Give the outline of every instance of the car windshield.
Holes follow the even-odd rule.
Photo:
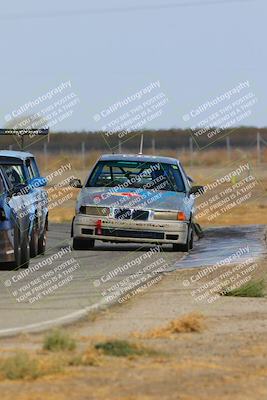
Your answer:
[[[124,189],[131,188],[140,188],[148,190],[159,190],[179,192],[184,192],[185,188],[180,169],[177,164],[171,164],[154,162],[129,161],[125,160],[119,161],[99,161],[90,176],[85,186],[88,187],[116,187]]]
[[[25,179],[23,171],[22,165],[18,164],[1,164],[1,166],[4,171],[5,172],[8,179],[12,186],[15,187],[21,184],[25,184]]]

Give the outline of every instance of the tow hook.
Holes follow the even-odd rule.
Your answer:
[[[102,222],[100,218],[98,221],[97,219],[96,226],[96,234],[98,235],[102,235]]]

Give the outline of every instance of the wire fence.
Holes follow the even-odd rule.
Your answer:
[[[171,141],[167,147],[168,138],[165,139],[166,147],[162,148],[162,137],[144,135],[143,150],[144,154],[158,155],[165,154],[181,159],[186,158],[188,166],[194,166],[204,153],[222,151],[224,154],[224,161],[232,161],[236,156],[235,151],[238,149],[250,155],[258,166],[266,164],[267,148],[267,141],[260,132],[256,132],[248,141],[244,140],[243,144],[237,143],[231,135],[226,135],[221,141],[220,148],[212,145],[207,146],[203,149],[200,149],[191,135],[184,141],[180,143],[177,139],[176,145]],[[40,141],[35,149],[35,144],[26,146],[25,150],[40,154],[44,161],[46,169],[49,164],[49,157],[61,154],[73,154],[79,157],[81,165],[86,168],[89,155],[94,152],[105,153],[113,152],[118,153],[139,153],[140,145],[137,140],[135,144],[129,147],[129,142],[120,140],[117,141],[117,146],[110,151],[107,147],[103,146],[97,150],[91,143],[89,135],[78,144],[73,145],[70,134],[68,140],[62,136],[62,142],[55,145],[51,140],[44,139],[40,147]],[[10,144],[7,148],[11,150],[17,148],[17,145]]]

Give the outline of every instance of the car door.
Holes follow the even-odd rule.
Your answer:
[[[2,172],[0,168],[0,262],[4,262],[9,261],[10,255],[13,256],[14,252],[13,245],[12,228],[11,224],[7,223],[10,212],[7,201],[7,193],[8,189]]]
[[[20,221],[24,227],[28,227],[29,215],[30,215],[29,210],[28,204],[29,200],[27,196],[28,190],[27,192],[26,181],[23,171],[23,165],[18,162],[11,161],[7,159],[6,162],[2,160],[1,164],[2,174],[6,183],[8,186],[8,191],[13,193],[14,195],[10,196],[8,203],[17,215]]]
[[[38,222],[38,229],[41,234],[44,229],[46,221],[46,217],[48,212],[48,199],[46,190],[41,187],[32,187],[31,192],[33,199],[37,218]],[[28,178],[28,182],[35,178],[40,178],[40,173],[36,161],[34,157],[30,157],[25,160],[25,165],[26,171]]]
[[[29,218],[24,201],[25,200],[23,195],[15,192],[14,187],[14,182],[12,183],[5,172],[5,170],[0,167],[0,236],[1,240],[0,253],[0,260],[7,261],[5,262],[13,261],[14,255],[15,245],[14,241],[15,233],[16,231],[18,235],[21,238],[28,234],[29,226]]]
[[[30,221],[30,216],[28,207],[27,196],[27,189],[23,175],[21,165],[10,165],[9,168],[5,167],[2,172],[7,189],[6,194],[6,203],[9,208],[9,213],[12,217],[17,225],[21,233],[21,236],[28,235],[29,231]],[[17,186],[17,182],[14,182],[11,178],[11,174],[13,170],[18,175],[20,180],[21,188]]]

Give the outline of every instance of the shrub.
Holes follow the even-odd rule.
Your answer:
[[[59,330],[54,330],[45,337],[43,347],[44,350],[52,351],[56,352],[57,351],[71,351],[75,349],[76,348],[76,344],[74,340],[67,334]]]
[[[0,372],[3,378],[12,380],[29,378],[30,379],[35,379],[42,374],[39,369],[37,360],[32,358],[26,353],[22,352],[19,352],[12,356],[5,359],[0,362]]]
[[[147,355],[152,354],[152,351],[142,348],[125,340],[110,340],[112,341],[101,342],[96,344],[95,347],[98,350],[100,350],[106,355],[118,357],[123,357],[136,356]]]

